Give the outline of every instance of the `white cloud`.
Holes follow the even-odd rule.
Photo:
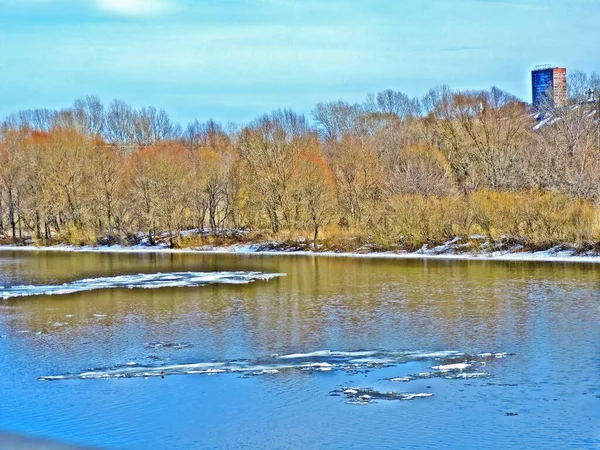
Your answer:
[[[101,9],[105,11],[123,15],[147,15],[165,11],[169,6],[165,0],[96,0],[97,6]]]

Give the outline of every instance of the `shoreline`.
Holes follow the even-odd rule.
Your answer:
[[[574,254],[575,250],[568,250],[557,248],[547,250],[530,252],[516,251],[474,252],[436,252],[436,248],[409,252],[394,251],[361,253],[355,252],[313,251],[301,250],[267,250],[261,249],[261,244],[222,246],[224,247],[203,247],[174,249],[163,246],[148,246],[140,245],[128,247],[119,245],[111,246],[76,246],[60,244],[55,246],[30,246],[0,245],[0,252],[40,252],[138,254],[157,253],[172,254],[188,254],[258,256],[291,256],[370,259],[427,260],[528,262],[600,264],[600,254]]]

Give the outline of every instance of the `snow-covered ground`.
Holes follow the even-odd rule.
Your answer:
[[[424,247],[416,252],[395,251],[379,252],[345,252],[293,250],[275,250],[265,249],[267,244],[241,244],[219,247],[204,247],[180,249],[171,249],[164,245],[151,246],[141,245],[127,247],[122,245],[106,246],[80,246],[59,245],[47,247],[25,246],[0,246],[0,251],[11,251],[34,252],[38,251],[53,252],[83,252],[106,253],[136,253],[225,254],[244,254],[274,256],[285,255],[360,258],[407,259],[459,260],[558,262],[585,263],[600,263],[600,254],[593,252],[579,254],[573,249],[566,249],[562,246],[542,251],[526,252],[517,247],[507,251],[470,251],[460,250],[461,246],[456,239],[443,245],[431,248]]]

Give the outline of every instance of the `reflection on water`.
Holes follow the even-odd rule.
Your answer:
[[[303,448],[320,446],[365,448],[360,433],[371,436],[368,446],[397,448],[400,441],[410,447],[434,443],[478,449],[480,436],[492,437],[499,447],[590,447],[599,443],[600,385],[597,375],[600,368],[599,329],[600,269],[584,265],[489,262],[371,260],[287,256],[283,257],[241,255],[0,253],[0,287],[30,285],[59,286],[79,280],[170,273],[244,272],[288,275],[264,282],[241,285],[213,284],[198,288],[126,289],[101,289],[64,295],[14,298],[0,302],[0,389],[5,407],[0,410],[0,427],[68,441],[111,448],[195,448],[282,447],[286,443]],[[352,401],[370,393],[436,394],[408,404],[380,402],[355,410],[344,391],[359,388]],[[37,377],[63,377],[61,382],[43,383]],[[457,352],[429,357],[414,356],[436,351]],[[508,358],[489,357],[492,352],[516,353]],[[180,372],[211,376],[169,377]],[[335,353],[311,354],[318,349],[331,349]],[[440,367],[461,366],[445,372]],[[58,413],[48,417],[49,406]]]

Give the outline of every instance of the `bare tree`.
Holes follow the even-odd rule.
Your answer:
[[[75,100],[72,108],[75,121],[76,129],[80,132],[88,135],[94,137],[102,135],[104,127],[105,118],[104,111],[104,105],[98,97],[94,96],[86,96],[88,97],[80,98]]]
[[[370,112],[390,116],[394,116],[403,121],[415,118],[419,116],[421,108],[419,100],[415,98],[411,98],[403,92],[388,89],[375,94],[377,95],[370,94],[365,103],[365,109]]]
[[[362,107],[357,104],[352,104],[340,100],[334,102],[318,103],[313,111],[313,115],[315,120],[318,125],[319,132],[325,140],[339,140],[346,134],[352,132],[356,129],[357,122],[363,113]]]
[[[106,141],[112,144],[120,144],[120,145],[132,143],[134,139],[135,114],[133,108],[128,104],[121,100],[114,100],[109,106],[106,116],[103,136]]]

